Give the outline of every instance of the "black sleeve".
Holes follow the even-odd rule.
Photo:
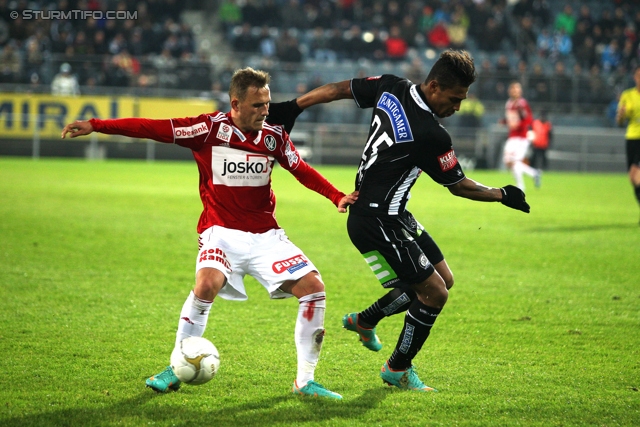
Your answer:
[[[371,77],[351,79],[351,88],[352,94],[357,105],[361,108],[370,108],[375,106],[379,95],[386,88],[391,87],[396,82],[403,79],[393,75],[383,75]]]

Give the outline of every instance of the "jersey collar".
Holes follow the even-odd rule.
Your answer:
[[[420,108],[433,114],[433,113],[427,104],[424,95],[420,89],[419,91],[419,85],[415,84],[410,88],[410,93],[415,102],[417,103]]]

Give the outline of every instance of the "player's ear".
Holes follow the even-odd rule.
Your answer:
[[[438,90],[439,86],[437,81],[436,80],[432,80],[428,82],[427,83],[427,90],[431,93],[433,94],[434,93]]]
[[[230,103],[231,108],[236,111],[240,110],[239,109],[239,106],[240,102],[237,98],[233,98]]]

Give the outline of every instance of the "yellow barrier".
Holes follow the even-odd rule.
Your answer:
[[[0,138],[32,139],[36,134],[41,138],[54,138],[59,137],[61,130],[66,124],[76,120],[86,120],[95,117],[105,119],[111,118],[140,117],[159,119],[163,118],[196,116],[203,113],[213,112],[217,109],[216,102],[212,100],[195,98],[185,99],[163,98],[148,98],[124,96],[91,96],[69,97],[47,95],[0,93]],[[99,134],[99,139],[111,139],[111,136]]]

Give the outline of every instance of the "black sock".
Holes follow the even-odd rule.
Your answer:
[[[405,321],[404,326],[400,335],[395,349],[388,361],[389,367],[394,370],[405,370],[411,366],[413,358],[417,355],[430,333],[430,331],[441,309],[426,306],[416,299],[409,308],[405,317]]]
[[[384,318],[398,313],[405,312],[409,307],[416,296],[415,292],[408,286],[405,287],[395,288],[375,302],[368,308],[359,313],[359,320],[369,326],[374,327]]]
[[[636,198],[639,204],[640,204],[640,186],[635,186],[634,189]]]

